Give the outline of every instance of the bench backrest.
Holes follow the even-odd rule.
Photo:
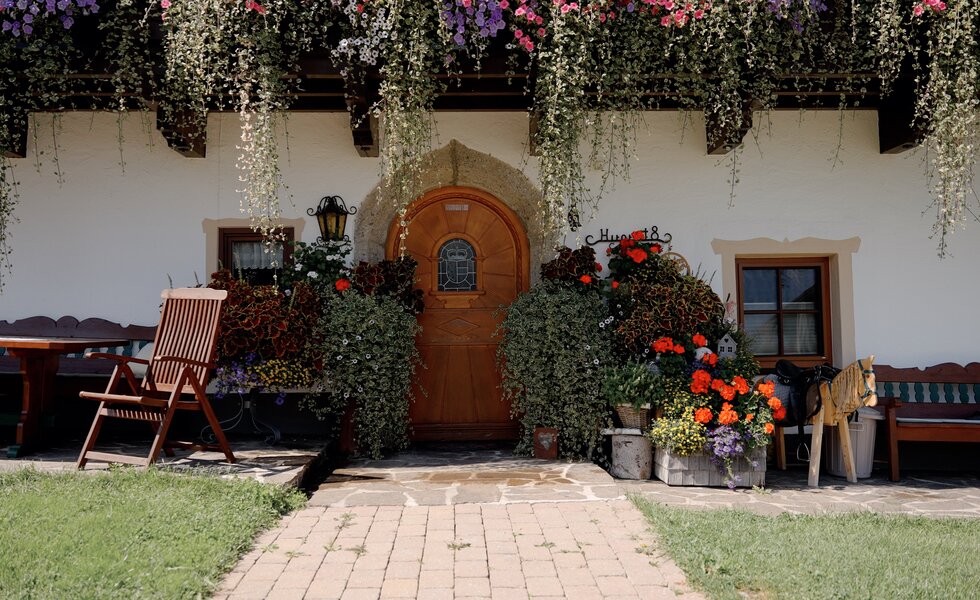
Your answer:
[[[942,404],[977,404],[980,399],[980,363],[971,363],[965,366],[953,363],[945,363],[922,369],[916,367],[904,368],[897,368],[886,365],[874,365],[877,383],[876,391],[881,398],[897,398],[905,403]]]
[[[26,336],[82,338],[129,339],[130,343],[124,346],[101,348],[92,348],[88,350],[120,354],[128,356],[136,356],[142,348],[153,340],[156,330],[156,326],[123,325],[99,318],[90,318],[80,321],[68,315],[56,320],[41,315],[11,322],[0,320],[0,335],[13,336]],[[107,361],[91,361],[82,359],[83,352],[64,355],[59,372],[84,373],[103,373],[108,369],[111,373],[111,365],[98,364]],[[10,371],[17,372],[19,361],[10,357],[5,357],[6,351],[0,347],[0,371],[6,372]]]

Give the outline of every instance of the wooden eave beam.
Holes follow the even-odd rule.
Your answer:
[[[379,157],[379,145],[378,120],[371,108],[373,101],[366,72],[360,69],[355,69],[345,78],[345,90],[346,102],[350,115],[350,124],[353,142],[358,155],[362,157]]]
[[[878,122],[879,150],[881,154],[898,154],[909,150],[919,145],[923,138],[922,132],[914,127],[915,107],[914,82],[909,78],[900,78],[895,83],[891,94],[881,97],[878,106]]]
[[[753,122],[753,103],[742,101],[742,109],[737,122],[724,125],[720,123],[715,115],[706,111],[705,116],[706,142],[707,155],[723,155],[729,153],[741,144],[746,134],[751,130]]]
[[[183,156],[189,158],[206,158],[206,126],[192,111],[184,109],[168,113],[161,107],[157,107],[157,127],[166,140],[169,147]]]

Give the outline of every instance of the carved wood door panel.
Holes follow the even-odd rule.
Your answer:
[[[528,284],[528,245],[523,226],[518,217],[497,199],[483,192],[467,188],[443,188],[422,196],[409,210],[410,232],[404,241],[405,251],[418,260],[417,284],[425,296],[425,311],[418,317],[422,330],[416,341],[425,367],[417,374],[419,390],[410,411],[414,440],[455,440],[512,439],[516,437],[516,426],[510,417],[510,406],[502,400],[496,354],[499,340],[493,336],[501,317],[500,307],[509,305]],[[394,223],[389,234],[388,256],[397,256],[401,241],[398,226]]]

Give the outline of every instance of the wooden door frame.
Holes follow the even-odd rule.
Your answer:
[[[527,232],[519,216],[508,206],[491,194],[475,188],[462,186],[448,186],[429,191],[408,206],[405,220],[410,223],[419,212],[432,204],[452,199],[464,200],[478,203],[497,214],[506,225],[515,243],[518,265],[516,276],[518,293],[528,291],[530,283],[530,247]],[[385,246],[385,255],[388,260],[398,257],[401,228],[399,224],[400,219],[397,215],[390,224]],[[412,230],[409,224],[409,236]]]
[[[435,204],[447,201],[458,201],[478,204],[495,214],[506,227],[514,245],[515,261],[515,290],[517,295],[527,291],[530,285],[530,246],[526,230],[520,217],[509,207],[493,195],[475,188],[459,186],[448,186],[428,192],[410,204],[406,212],[405,221],[409,223],[424,210]],[[413,440],[441,440],[513,440],[518,436],[518,424],[512,421],[506,424],[496,423],[422,424],[413,426]],[[385,248],[385,257],[392,260],[398,256],[401,244],[400,218],[396,215],[389,227]],[[444,235],[433,235],[435,246],[431,254],[449,239],[460,237],[477,246],[479,242],[466,234],[448,232]],[[435,289],[429,281],[426,286]]]

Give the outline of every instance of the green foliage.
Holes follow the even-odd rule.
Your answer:
[[[350,252],[350,246],[345,244],[328,243],[315,243],[293,242],[292,267],[283,270],[281,282],[283,286],[288,288],[299,282],[303,282],[311,287],[320,295],[335,289],[336,282],[347,275],[348,269],[345,258]]]
[[[308,397],[305,403],[321,418],[336,417],[352,406],[354,410],[354,434],[359,453],[379,459],[386,451],[396,451],[408,446],[408,413],[413,377],[420,361],[414,338],[418,331],[416,318],[393,299],[385,296],[368,296],[351,291],[323,296],[322,316],[316,326],[316,339],[323,357],[324,387],[319,394]]]
[[[976,597],[976,556],[980,549],[980,540],[976,519],[932,518],[859,513],[815,516],[797,515],[761,516],[742,511],[700,511],[654,504],[639,497],[633,500],[644,513],[670,557],[684,570],[689,581],[712,598],[737,600],[745,597],[829,599],[848,598],[925,598],[966,599]],[[801,540],[805,540],[806,550],[800,551]]]
[[[603,394],[610,406],[630,405],[634,408],[655,407],[662,399],[662,388],[660,378],[643,363],[629,362],[623,365],[607,366],[603,371],[603,379],[602,388]]]
[[[0,595],[6,598],[76,598],[80,599],[181,598],[205,597],[214,592],[223,573],[230,570],[251,545],[256,533],[275,524],[281,515],[301,507],[306,498],[296,490],[252,481],[190,476],[160,471],[117,470],[95,474],[48,474],[28,469],[0,475],[0,550],[5,566],[0,571]]]
[[[521,437],[516,451],[529,454],[533,445],[533,429],[537,426],[558,428],[559,432],[559,449],[563,457],[592,457],[600,445],[600,429],[609,423],[609,408],[602,395],[603,368],[609,360],[610,347],[606,321],[608,317],[604,304],[597,293],[576,291],[553,283],[542,282],[520,296],[510,306],[500,327],[502,338],[498,351],[504,397],[511,402],[512,413],[521,423]]]

